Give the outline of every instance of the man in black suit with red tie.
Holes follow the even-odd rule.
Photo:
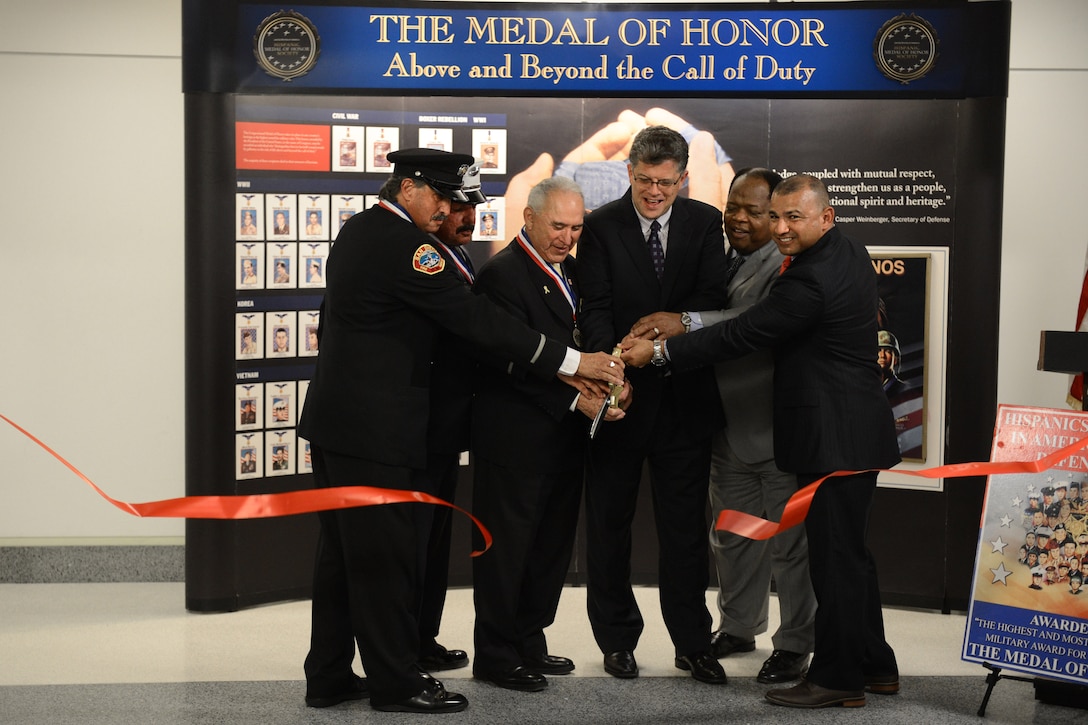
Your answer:
[[[708,548],[705,534],[711,434],[724,423],[712,368],[676,372],[653,369],[631,371],[632,403],[626,418],[602,429],[590,447],[586,483],[588,578],[588,613],[607,673],[623,679],[639,676],[634,652],[644,625],[631,585],[631,529],[644,462],[648,462],[660,553],[658,570],[662,614],[675,648],[674,664],[704,683],[725,684],[726,674],[710,650],[711,617],[704,598],[709,582]],[[612,350],[640,318],[660,310],[676,312],[723,308],[727,302],[725,249],[721,213],[714,207],[679,195],[687,179],[688,145],[680,134],[661,125],[644,129],[632,140],[628,170],[631,186],[625,195],[588,215],[578,254],[585,350]]]
[[[476,613],[473,676],[504,688],[523,691],[540,691],[548,685],[545,675],[565,675],[575,670],[571,659],[549,654],[544,631],[553,622],[571,558],[582,490],[585,445],[590,421],[605,404],[607,390],[580,392],[559,381],[528,378],[523,366],[498,357],[477,367],[472,432],[475,471],[472,509],[494,536],[494,548],[473,561],[474,598]],[[574,347],[579,347],[579,291],[576,261],[570,254],[582,232],[585,210],[581,189],[575,181],[559,176],[546,179],[532,188],[524,214],[525,224],[515,239],[481,268],[473,291],[485,295],[532,328]],[[607,412],[610,420],[623,417],[619,409]]]
[[[794,687],[767,691],[766,698],[775,704],[801,708],[865,705],[865,691],[894,695],[900,689],[895,655],[885,638],[875,563],[866,544],[867,524],[878,477],[874,469],[889,468],[900,461],[892,412],[883,390],[876,352],[878,295],[876,278],[867,250],[838,231],[826,188],[818,178],[801,174],[783,181],[773,192],[771,204],[772,235],[788,263],[765,299],[734,319],[665,342],[631,339],[623,343],[628,364],[685,370],[739,357],[761,348],[773,348],[775,360],[774,395],[774,447],[776,464],[784,471],[796,473],[801,488],[836,470],[867,471],[826,480],[814,495],[805,523],[809,546],[810,575],[817,600],[814,653],[806,678]]]

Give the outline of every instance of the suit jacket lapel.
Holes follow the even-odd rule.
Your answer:
[[[669,222],[665,269],[662,284],[661,297],[662,309],[667,309],[667,304],[676,282],[678,271],[683,265],[685,259],[691,252],[691,248],[688,230],[689,222],[689,215],[683,199],[677,198],[673,204]]]
[[[561,289],[557,288],[555,281],[541,269],[525,250],[518,245],[516,250],[522,256],[528,278],[534,286],[535,292],[541,299],[545,307],[566,327],[570,327],[573,314],[572,309]]]
[[[640,222],[633,205],[632,196],[632,191],[630,187],[623,198],[626,203],[622,224],[619,233],[619,238],[630,257],[648,289],[660,290],[660,284],[653,267],[653,263]],[[669,264],[666,260],[666,271]]]
[[[749,255],[738,269],[736,274],[729,284],[728,290],[730,294],[739,289],[760,272],[769,256],[774,256],[781,260],[781,255],[777,254],[773,240],[768,242],[762,247]]]

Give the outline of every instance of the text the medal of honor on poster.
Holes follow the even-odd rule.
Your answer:
[[[1029,673],[1037,676],[1088,684],[1088,594],[1083,593],[1088,574],[1088,506],[1084,503],[1088,484],[1088,447],[1074,453],[1049,470],[1036,474],[993,475],[989,478],[977,554],[971,605],[962,655],[963,659]],[[1034,460],[1088,437],[1088,412],[1000,406],[991,457],[993,461]]]

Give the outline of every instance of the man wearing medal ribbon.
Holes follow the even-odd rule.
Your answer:
[[[364,485],[412,491],[413,474],[426,466],[431,369],[440,330],[447,330],[496,355],[502,355],[545,379],[559,374],[574,385],[573,375],[621,383],[623,365],[609,354],[582,354],[529,328],[468,288],[448,267],[431,237],[450,212],[450,200],[466,201],[461,178],[473,162],[472,156],[425,149],[407,149],[388,154],[395,170],[379,192],[380,203],[349,219],[338,236],[326,266],[326,292],[321,311],[320,351],[298,431],[311,445],[315,484],[322,488]],[[369,696],[374,710],[413,712],[457,712],[467,707],[467,700],[424,673],[419,667],[420,643],[418,616],[423,535],[414,505],[382,505],[323,512],[314,574],[311,646],[305,664],[308,706],[323,707]],[[369,681],[364,682],[351,671],[356,645]]]
[[[470,344],[466,340],[444,331],[439,338],[432,367],[430,391],[430,418],[427,434],[427,468],[416,473],[413,487],[452,503],[455,499],[460,465],[460,453],[469,450],[473,375],[477,363]],[[446,507],[421,507],[421,530],[425,535],[425,559],[419,613],[420,643],[420,667],[429,672],[456,669],[468,666],[469,658],[464,650],[447,648],[437,642],[448,586],[453,509]],[[456,275],[469,287],[475,282],[475,268],[466,248],[474,233],[477,205],[488,201],[480,189],[479,167],[473,164],[464,175],[462,190],[468,201],[451,201],[451,212],[433,235],[436,248]]]
[[[606,389],[581,392],[558,381],[528,377],[525,367],[507,358],[497,358],[480,364],[473,407],[472,441],[475,464],[473,511],[494,535],[494,547],[473,561],[474,599],[476,608],[474,676],[498,686],[519,691],[540,691],[548,685],[545,675],[566,675],[575,669],[570,659],[549,654],[544,629],[553,622],[572,552],[582,490],[583,460],[589,423],[605,403]],[[578,323],[579,296],[576,260],[570,254],[583,231],[584,203],[580,187],[570,179],[554,176],[533,187],[523,214],[525,223],[517,237],[483,266],[473,287],[534,329],[574,347],[581,345]],[[622,408],[609,409],[606,420],[622,418]]]

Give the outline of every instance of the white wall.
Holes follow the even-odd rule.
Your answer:
[[[5,70],[0,77],[0,160],[1,270],[0,412],[42,438],[117,499],[143,501],[183,495],[183,125],[181,83],[181,14],[178,0],[45,0],[6,6],[0,52]],[[56,461],[0,421],[0,542],[62,538],[66,544],[91,539],[180,541],[185,528],[180,520],[138,520],[108,505]]]
[[[1086,204],[1084,175],[1088,165],[1088,134],[1085,130],[1088,108],[1088,4],[1084,0],[1015,0],[1013,6],[1010,88],[1008,101],[1004,191],[998,393],[999,403],[1064,408],[1069,376],[1037,371],[1040,330],[1073,330],[1088,246],[1088,226],[1077,221]]]
[[[146,501],[183,495],[183,129],[180,50],[181,3],[176,0],[42,0],[5,7],[5,32],[0,38],[0,98],[1,217],[0,277],[0,412],[37,434],[120,500]],[[1040,329],[1072,329],[1088,240],[1088,228],[1076,221],[1084,200],[1079,175],[1088,165],[1088,144],[1083,128],[1088,109],[1088,5],[1083,0],[1018,0],[1014,6],[1004,205],[1004,230],[998,389],[999,402],[1060,407],[1064,404],[1066,376],[1035,372]],[[0,543],[179,542],[185,529],[179,520],[136,520],[103,502],[65,469],[0,421]]]

